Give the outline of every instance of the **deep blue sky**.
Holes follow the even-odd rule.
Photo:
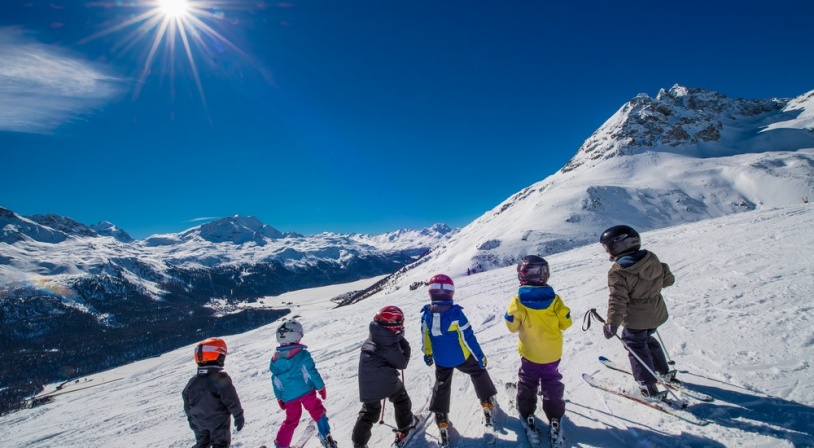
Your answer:
[[[373,233],[445,223],[462,227],[523,188],[558,171],[605,120],[639,92],[652,95],[677,83],[746,98],[793,97],[814,89],[814,1],[577,2],[437,0],[428,1],[334,0],[296,2],[220,1],[203,20],[235,47],[202,33],[204,46],[191,46],[205,100],[201,97],[185,53],[179,46],[173,58],[161,45],[146,76],[142,76],[153,33],[127,44],[137,25],[94,36],[151,8],[133,2],[62,0],[1,0],[0,19],[0,205],[22,214],[57,213],[90,225],[107,219],[140,239],[155,233],[177,232],[201,223],[195,219],[249,214],[280,230],[309,234],[323,231]]]

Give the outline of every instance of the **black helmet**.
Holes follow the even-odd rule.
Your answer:
[[[640,250],[641,244],[640,237],[637,231],[631,227],[626,225],[618,225],[610,228],[603,232],[599,241],[612,258],[616,258],[624,254]]]
[[[534,255],[530,255],[523,258],[517,266],[518,278],[521,285],[541,286],[546,285],[549,277],[549,266],[546,260],[541,257]]]

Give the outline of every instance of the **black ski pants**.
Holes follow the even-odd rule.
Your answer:
[[[196,443],[192,448],[229,448],[231,441],[231,435],[229,426],[227,424],[226,426],[217,428],[213,431],[205,430],[201,430],[195,431]]]
[[[470,376],[470,378],[474,386],[477,396],[482,403],[486,401],[491,397],[498,393],[492,381],[488,372],[485,368],[480,367],[474,356],[470,355],[468,359],[463,363],[455,367],[443,367],[436,364],[435,377],[436,375],[436,382],[432,394],[430,406],[430,411],[434,412],[447,414],[450,408],[451,382],[454,370],[456,369]]]
[[[352,431],[351,439],[354,445],[365,446],[371,438],[371,429],[374,423],[378,422],[382,407],[382,401],[378,401],[370,402],[363,402],[362,407],[358,414],[356,422]],[[399,391],[387,398],[393,403],[396,425],[400,429],[405,428],[412,424],[413,419],[412,404],[409,396],[402,383]]]
[[[653,335],[656,331],[656,329],[635,330],[624,328],[621,335],[621,339],[625,343],[632,353],[628,354],[629,359],[633,376],[636,381],[641,384],[654,384],[659,381],[647,370],[649,369],[659,374],[664,374],[668,372],[669,368],[664,352],[658,341]],[[640,358],[641,362],[632,354],[633,353]],[[647,368],[642,366],[643,361]]]

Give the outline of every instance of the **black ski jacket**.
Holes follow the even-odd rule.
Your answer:
[[[243,410],[235,388],[229,375],[218,366],[203,366],[198,368],[197,375],[190,380],[182,393],[184,408],[191,429],[197,433],[205,431],[215,434],[224,430],[229,431],[230,425],[230,414],[237,420],[243,419]]]
[[[375,322],[370,322],[370,335],[361,348],[358,377],[359,385],[360,401],[365,402],[379,401],[398,392],[402,385],[399,371],[407,367],[411,353],[411,347],[402,334],[396,334]]]

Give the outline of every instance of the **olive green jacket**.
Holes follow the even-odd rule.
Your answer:
[[[675,277],[671,272],[668,265],[660,262],[656,255],[646,250],[641,251],[620,257],[613,265],[608,273],[609,298],[608,305],[607,323],[613,326],[623,326],[631,330],[654,329],[668,320],[668,312],[661,293],[662,288],[674,285]]]

